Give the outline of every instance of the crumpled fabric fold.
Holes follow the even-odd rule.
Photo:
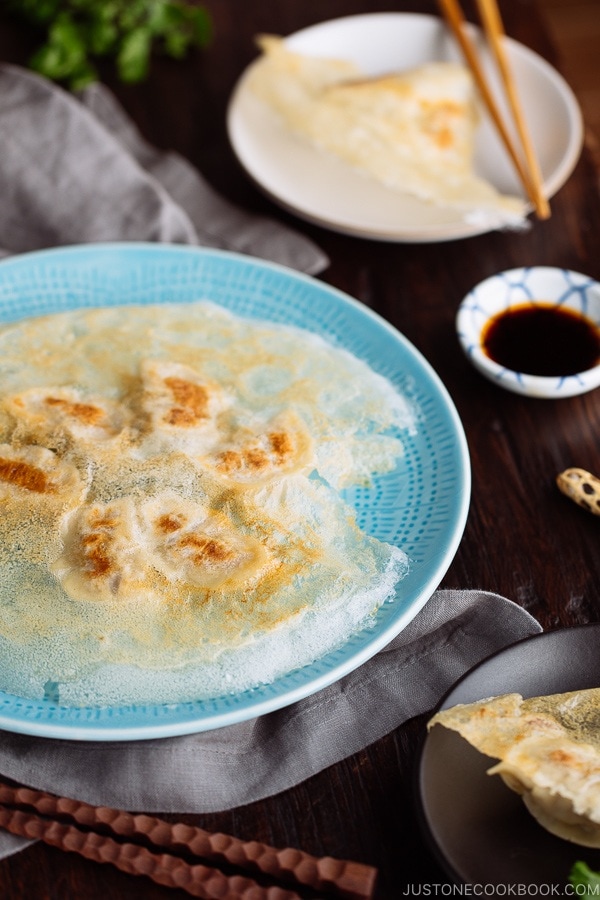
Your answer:
[[[189,162],[175,152],[159,151],[146,142],[108,88],[96,82],[76,97],[46,79],[17,66],[2,64],[0,68],[0,131],[3,136],[0,163],[0,256],[51,247],[93,242],[142,241],[199,245],[252,255],[315,275],[329,264],[326,256],[308,237],[278,221],[242,210],[219,194]]]

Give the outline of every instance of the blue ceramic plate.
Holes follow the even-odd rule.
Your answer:
[[[355,300],[314,279],[279,266],[228,253],[179,246],[142,244],[107,244],[41,251],[0,262],[0,322],[83,307],[213,300],[237,314],[306,328],[361,358],[413,399],[421,416],[415,435],[403,438],[406,452],[396,471],[376,480],[371,489],[360,488],[347,492],[346,499],[355,507],[359,524],[376,537],[402,547],[412,559],[411,571],[402,582],[396,599],[382,606],[373,624],[316,662],[255,689],[197,702],[102,708],[68,708],[0,693],[0,728],[15,732],[76,740],[131,740],[164,737],[208,730],[246,720],[292,703],[328,685],[362,664],[401,631],[429,599],[453,559],[464,529],[470,497],[470,469],[466,443],[459,417],[441,381],[416,349],[392,327]]]

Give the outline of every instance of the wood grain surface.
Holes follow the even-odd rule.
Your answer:
[[[600,474],[600,391],[567,400],[533,400],[503,391],[478,375],[463,356],[455,336],[454,321],[459,300],[481,279],[506,268],[538,264],[570,268],[600,279],[600,202],[597,173],[586,150],[570,179],[552,200],[552,217],[523,233],[495,233],[447,243],[415,245],[388,244],[342,236],[305,223],[281,211],[250,184],[236,162],[226,137],[225,110],[234,83],[255,53],[253,37],[260,30],[286,34],[318,21],[374,9],[368,0],[207,0],[216,33],[212,47],[181,63],[156,59],[148,82],[136,87],[119,85],[108,70],[104,77],[148,140],[161,147],[177,150],[195,164],[219,191],[245,208],[275,216],[314,238],[333,261],[320,278],[357,298],[389,320],[424,354],[445,383],[457,407],[467,435],[473,472],[472,502],[464,537],[442,586],[456,588],[478,588],[499,592],[526,608],[547,630],[600,620],[600,519],[585,513],[556,489],[555,476],[573,465]],[[449,883],[421,839],[413,794],[415,756],[424,731],[425,716],[410,722],[371,747],[274,798],[219,814],[184,818],[188,821],[279,846],[292,845],[313,853],[359,860],[379,868],[378,900],[399,898],[409,884]],[[4,900],[165,900],[185,895],[38,844],[0,863],[0,897]],[[507,0],[502,5],[506,32],[557,65],[557,55],[533,0]],[[35,36],[0,13],[0,55],[6,61],[23,65],[35,42]],[[435,3],[379,0],[377,10],[435,12]],[[464,4],[468,16],[474,18],[472,6]]]

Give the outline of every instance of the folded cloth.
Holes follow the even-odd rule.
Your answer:
[[[203,245],[254,255],[315,275],[329,264],[326,256],[308,238],[274,220],[242,211],[213,190],[196,169],[176,153],[158,151],[145,142],[107,87],[95,83],[76,97],[38,75],[16,66],[5,64],[0,65],[0,132],[2,136],[2,154],[0,160],[0,256],[53,246],[104,241],[152,241]]]
[[[496,594],[487,592],[438,590],[408,627],[372,659],[336,683],[288,707],[253,720],[209,732],[180,737],[123,743],[61,741],[4,733],[0,736],[0,775],[37,788],[95,804],[153,813],[203,813],[240,806],[285,790],[373,743],[416,715],[432,710],[447,690],[466,671],[492,653],[517,640],[542,631],[538,622],[519,606]],[[31,843],[0,832],[0,857]]]

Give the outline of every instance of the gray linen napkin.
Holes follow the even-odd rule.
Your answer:
[[[213,190],[197,170],[176,153],[158,151],[146,143],[105,85],[94,84],[77,98],[45,79],[19,67],[5,64],[0,65],[0,134],[3,140],[0,161],[0,256],[59,245],[106,241],[152,241],[209,246],[265,258],[315,275],[329,264],[326,255],[307,238],[277,221],[243,212]]]
[[[519,606],[491,592],[438,590],[408,627],[372,659],[336,683],[291,706],[256,719],[209,732],[174,738],[124,743],[61,741],[0,733],[0,775],[28,785],[96,804],[152,813],[203,813],[235,807],[281,792],[376,741],[412,717],[432,709],[448,689],[467,670],[493,652],[517,640],[542,631],[538,622]],[[30,843],[0,832],[0,856],[10,854]]]

